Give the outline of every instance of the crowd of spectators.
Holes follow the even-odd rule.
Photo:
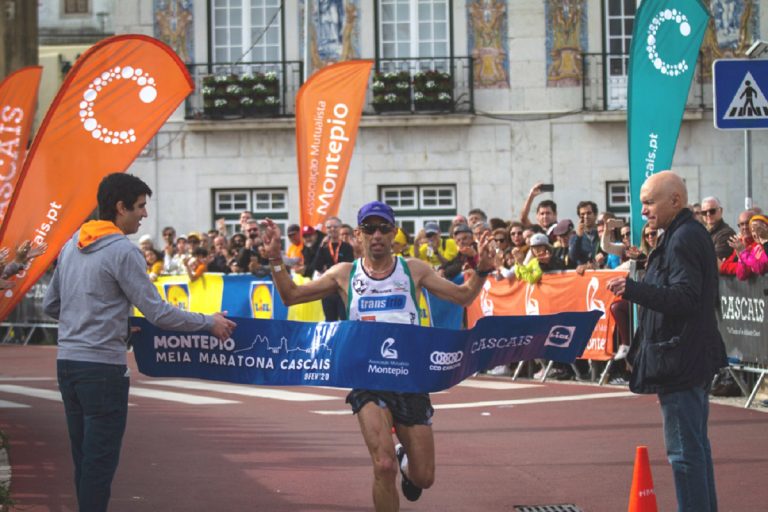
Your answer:
[[[489,218],[483,210],[476,208],[453,218],[448,233],[443,233],[438,222],[429,221],[416,233],[407,233],[399,227],[394,239],[393,249],[399,256],[419,258],[428,263],[443,277],[453,280],[465,271],[474,269],[477,263],[477,242],[484,233],[490,233],[497,256],[494,279],[537,283],[545,272],[573,270],[580,274],[592,269],[629,270],[633,264],[639,270],[663,233],[647,226],[642,227],[640,244],[632,245],[630,225],[610,212],[599,212],[596,202],[586,200],[579,202],[574,213],[575,219],[559,217],[557,204],[550,199],[543,199],[536,205],[534,223],[528,218],[535,198],[550,188],[538,182],[531,189],[517,219]],[[261,276],[269,275],[268,260],[265,256],[260,223],[247,212],[242,212],[236,233],[227,237],[224,221],[219,219],[215,230],[178,235],[172,226],[162,230],[162,247],[155,247],[150,236],[142,236],[139,243],[147,262],[147,270],[153,280],[162,275],[187,275],[193,282],[206,272],[245,273]],[[732,274],[741,280],[768,272],[768,219],[757,206],[739,213],[737,233],[725,222],[721,203],[716,197],[707,197],[690,208],[712,237],[722,274]],[[309,278],[319,275],[338,262],[351,261],[361,256],[361,248],[355,235],[355,228],[336,217],[329,217],[322,227],[289,225],[286,232],[288,243],[284,255],[284,263],[294,274]],[[630,342],[630,307],[624,300],[612,304],[611,313],[617,321],[618,330],[615,360],[626,357]],[[344,320],[346,311],[339,297],[323,300],[323,310],[327,320]],[[576,376],[569,368],[556,368],[555,378],[572,378]],[[615,383],[621,383],[623,378],[620,373]]]

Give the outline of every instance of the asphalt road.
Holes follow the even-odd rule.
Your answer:
[[[113,486],[112,512],[205,511],[371,511],[371,465],[355,421],[344,402],[346,390],[327,388],[267,388],[188,380],[145,378],[133,369],[129,422],[120,465]],[[648,445],[659,511],[676,510],[672,474],[665,457],[660,416],[655,397],[632,395],[623,387],[557,383],[512,382],[507,378],[474,378],[432,398],[437,410],[434,421],[437,455],[437,480],[416,504],[401,500],[402,510],[441,511],[514,511],[516,505],[574,504],[586,512],[626,511],[636,445]],[[55,347],[0,346],[0,428],[11,437],[12,495],[20,511],[76,511],[63,410],[55,381]],[[768,414],[763,410],[712,404],[710,428],[721,511],[746,512],[768,510]]]

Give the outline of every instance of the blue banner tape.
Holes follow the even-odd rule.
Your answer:
[[[207,333],[188,333],[167,331],[156,328],[143,318],[132,318],[132,324],[142,329],[131,338],[140,373],[154,377],[182,377],[271,386],[316,385],[408,392],[434,392],[448,388],[479,371],[498,365],[538,358],[570,363],[581,355],[602,312],[590,311],[537,316],[498,316],[482,318],[471,330],[455,330],[398,324],[350,321],[317,323],[241,318],[234,318],[238,325],[231,339],[220,340]]]

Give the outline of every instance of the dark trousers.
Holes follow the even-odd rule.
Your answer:
[[[326,321],[331,321],[346,320],[346,307],[341,297],[337,294],[333,294],[322,299],[322,306],[324,315]]]
[[[80,512],[106,512],[109,503],[111,483],[117,468],[122,440],[126,425],[128,402],[129,378],[125,375],[127,366],[66,360],[58,360],[57,365],[58,382],[64,405],[74,465],[75,486]]]

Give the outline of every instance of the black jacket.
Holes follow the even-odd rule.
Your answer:
[[[709,383],[718,369],[727,365],[724,343],[718,330],[716,312],[718,305],[718,272],[713,243],[704,226],[695,220],[688,209],[684,209],[674,219],[649,256],[645,275],[641,283],[628,279],[623,298],[641,306],[639,324],[628,358],[633,370],[630,380],[630,389],[637,393],[662,393],[682,390]]]

